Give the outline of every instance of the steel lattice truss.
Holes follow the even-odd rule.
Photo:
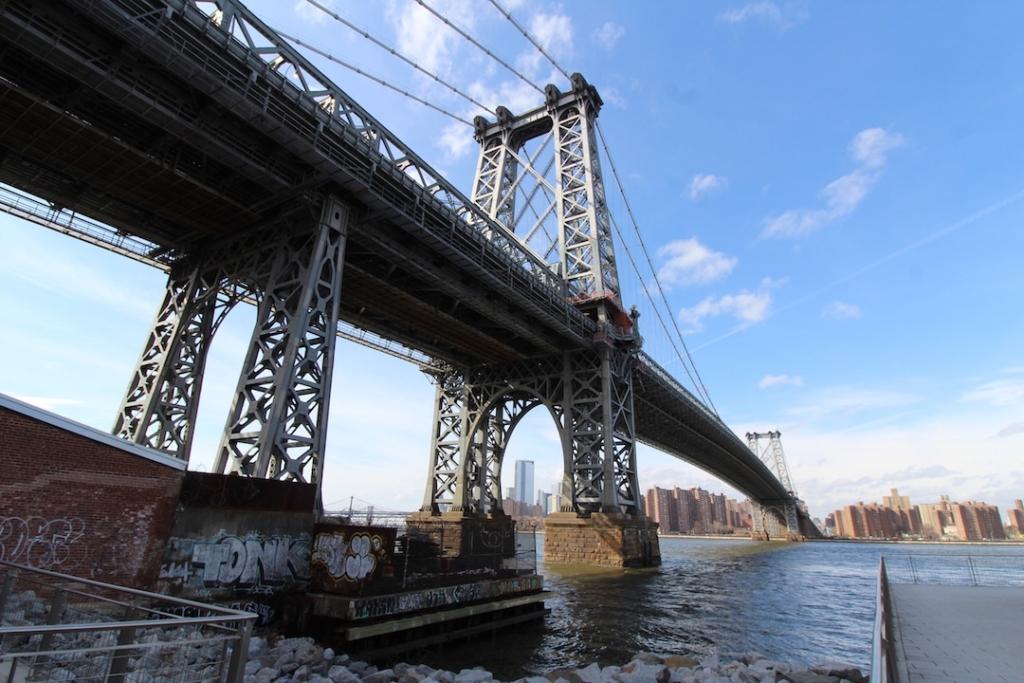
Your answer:
[[[772,471],[789,494],[788,498],[774,501],[764,500],[753,502],[754,533],[764,533],[765,514],[770,513],[785,522],[788,531],[796,534],[800,533],[797,504],[796,503],[797,495],[791,479],[788,466],[781,442],[781,431],[771,431],[766,433],[751,432],[746,434],[750,450]],[[766,441],[765,446],[761,446],[761,441]]]
[[[508,365],[490,365],[438,374],[436,383],[435,430],[432,446],[431,474],[424,501],[424,511],[447,509],[474,512],[501,512],[501,465],[511,432],[527,413],[538,406],[546,407],[556,422],[562,445],[565,476],[563,487],[564,508],[580,512],[638,510],[635,440],[632,428],[632,383],[629,367],[634,350],[602,345],[591,350],[536,359]]]
[[[595,89],[578,74],[573,74],[571,93],[561,93],[553,84],[545,87],[546,101],[542,107],[515,117],[505,108],[499,106],[497,121],[491,124],[481,117],[475,119],[476,137],[482,147],[471,196],[491,218],[517,233],[521,242],[540,254],[564,280],[571,300],[583,301],[597,297],[608,297],[618,302],[620,298],[608,208],[606,203],[594,125],[602,103]],[[538,139],[542,140],[532,151],[528,146]]]

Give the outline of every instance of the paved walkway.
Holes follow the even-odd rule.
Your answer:
[[[911,584],[890,584],[896,646],[896,666],[902,683],[1021,683],[1024,679],[1024,658],[1022,654],[1024,627],[1024,587],[966,587]]]

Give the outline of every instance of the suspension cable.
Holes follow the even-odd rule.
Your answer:
[[[505,16],[507,20],[513,24],[534,46],[565,78],[571,80],[570,75],[566,70],[557,63],[554,59],[520,22],[514,18],[510,11],[506,9],[496,0],[490,0],[491,4],[500,12]]]
[[[468,41],[531,87],[543,94],[543,89],[538,86],[508,63],[507,61],[497,56],[486,47],[475,39],[466,31],[452,22],[444,15],[437,10],[427,4],[422,0],[415,0],[418,4],[436,17]]]
[[[671,313],[671,309],[640,232],[639,228],[610,153],[606,140],[600,127],[595,120],[595,126],[610,167],[646,261],[661,299],[670,317],[676,335],[681,343],[686,356],[685,362],[680,354],[670,333],[669,340],[672,347],[694,385],[716,416],[718,415],[715,407],[694,363],[674,317]],[[654,303],[646,284],[637,267],[624,240],[620,234],[620,240],[635,271],[640,278],[641,284],[649,300]],[[669,332],[658,310],[656,305],[654,310],[665,331]],[[693,375],[690,374],[690,367],[693,371]],[[613,219],[613,224],[618,228]]]
[[[493,110],[457,88],[433,73],[420,66],[412,59],[403,54],[393,47],[374,37],[367,31],[357,26],[316,0],[305,0],[307,2],[342,24],[389,52],[414,68],[491,115],[497,116]]]
[[[472,126],[472,122],[435,105],[392,84],[379,77],[369,73],[358,67],[335,57],[330,53],[314,46],[286,33],[275,29],[278,34],[286,39],[291,41],[297,45],[304,47],[325,58],[375,82],[432,109],[467,125]]]

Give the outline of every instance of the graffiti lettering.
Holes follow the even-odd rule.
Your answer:
[[[0,518],[0,560],[23,564],[41,569],[70,570],[79,567],[88,555],[85,542],[80,542],[85,533],[85,522],[79,518],[47,520],[41,517],[34,516],[26,519],[15,517]]]
[[[490,582],[479,582],[407,593],[354,600],[349,604],[346,616],[350,619],[363,619],[389,616],[397,614],[452,605],[469,603],[489,598],[494,598],[506,595],[540,590],[544,585],[538,576],[531,576]]]
[[[317,534],[310,560],[311,564],[320,565],[326,569],[328,575],[336,581],[360,581],[371,575],[379,564],[385,560],[386,553],[385,544],[380,536],[363,533],[354,534],[347,540],[344,532],[328,533],[321,532]]]
[[[252,538],[242,539],[235,536],[226,536],[213,543],[197,542],[193,547],[191,561],[192,566],[203,568],[202,582],[205,587],[231,586],[252,589],[256,592],[273,592],[259,589],[283,585],[288,580],[308,581],[309,577],[308,561],[304,559],[309,550],[308,538],[293,539],[287,536],[277,536],[264,540]]]

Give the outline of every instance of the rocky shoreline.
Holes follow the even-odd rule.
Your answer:
[[[715,654],[699,660],[691,657],[640,653],[625,665],[601,667],[595,663],[581,669],[563,669],[519,679],[515,683],[863,683],[869,680],[857,667],[838,662],[827,662],[810,667],[773,661],[759,654]],[[383,669],[333,653],[333,649],[320,647],[310,637],[270,639],[254,636],[250,641],[248,662],[245,671],[244,683],[498,683],[490,672],[477,668],[453,672],[421,665],[399,664]]]

